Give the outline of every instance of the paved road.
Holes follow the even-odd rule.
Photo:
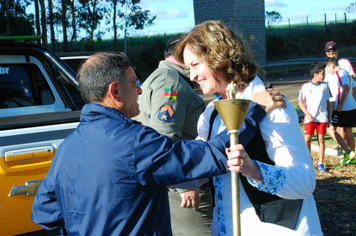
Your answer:
[[[277,79],[271,80],[271,82],[274,88],[280,91],[280,93],[284,95],[294,107],[297,105],[298,101],[298,97],[301,85],[310,80],[310,75],[305,75],[307,76],[286,77],[281,77]]]

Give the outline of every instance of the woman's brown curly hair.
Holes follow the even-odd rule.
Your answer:
[[[175,47],[175,57],[179,62],[184,63],[183,53],[185,46],[190,46],[193,52],[206,63],[207,63],[213,72],[215,76],[217,71],[222,73],[225,80],[229,82],[233,81],[238,85],[243,84],[247,85],[251,82],[258,71],[258,67],[252,60],[248,45],[240,37],[236,36],[234,32],[230,31],[221,21],[215,20],[211,21],[206,21],[197,25],[185,36],[182,39]]]

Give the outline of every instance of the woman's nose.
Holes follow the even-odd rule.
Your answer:
[[[193,81],[197,81],[197,74],[194,72],[196,71],[190,70],[190,80]]]

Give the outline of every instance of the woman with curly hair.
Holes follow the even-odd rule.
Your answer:
[[[287,107],[274,109],[258,124],[245,120],[239,133],[239,141],[242,145],[240,153],[241,158],[237,161],[238,166],[229,168],[238,168],[240,175],[240,195],[241,231],[242,235],[322,235],[320,223],[315,202],[312,194],[315,188],[316,182],[315,170],[298,123],[298,117],[292,105],[286,100]],[[237,85],[236,99],[252,99],[253,95],[265,89],[265,85],[257,75],[259,68],[252,60],[251,54],[245,42],[231,31],[221,21],[206,21],[194,27],[191,32],[186,35],[176,47],[175,54],[176,58],[185,65],[190,74],[190,80],[198,83],[204,94],[218,94],[225,100],[228,96],[226,90],[227,86],[232,82]],[[215,204],[213,212],[213,222],[211,228],[212,235],[232,235],[231,184],[230,173],[212,178],[215,191]],[[212,102],[211,102],[199,119],[198,128],[199,135],[198,139],[207,140],[222,131],[225,127]],[[246,128],[254,125],[254,130]]]

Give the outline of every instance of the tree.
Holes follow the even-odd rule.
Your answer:
[[[75,0],[55,0],[56,4],[53,6],[53,10],[49,7],[49,15],[51,15],[51,11],[55,10],[52,14],[52,21],[50,20],[47,22],[50,24],[51,32],[53,32],[53,36],[54,36],[54,25],[61,26],[58,33],[62,33],[63,37],[63,52],[72,51],[73,47],[73,41],[76,40],[76,31],[77,33],[76,24],[76,18],[75,20],[77,8],[75,8]],[[68,49],[68,40],[69,36],[68,35],[71,31],[73,32],[71,38],[69,51]],[[52,44],[55,44],[55,37],[52,37],[51,35]],[[48,0],[50,5],[50,3],[52,0]]]
[[[118,29],[123,30],[126,37],[128,27],[129,28],[133,28],[136,30],[143,30],[146,26],[150,26],[154,24],[153,22],[156,18],[156,16],[151,16],[148,10],[142,10],[142,8],[138,6],[141,0],[107,0],[112,3],[113,11],[112,18],[113,22],[114,38],[114,47],[117,51],[117,45]],[[120,4],[123,10],[118,9],[116,5]],[[122,20],[117,22],[117,17]]]
[[[272,27],[279,23],[282,19],[282,17],[280,13],[276,11],[266,11],[266,17],[268,28],[270,31]]]
[[[43,45],[46,47],[48,47],[47,34],[47,25],[46,14],[46,10],[44,0],[39,0],[41,11],[41,20],[42,34],[41,36]]]
[[[53,52],[55,49],[55,38],[54,25],[54,21],[53,4],[53,0],[48,0],[48,10],[49,8],[48,17],[48,22],[50,27],[50,31],[51,41]]]
[[[9,8],[9,0],[5,0],[4,3],[4,8],[6,16],[5,21],[6,19],[6,34],[9,35],[10,35],[10,23]]]
[[[0,3],[0,25],[3,27],[0,27],[0,35],[31,35],[34,33],[33,24],[34,19],[33,14],[26,15],[26,7],[30,5],[31,1],[29,0],[2,0]]]
[[[79,0],[80,5],[81,5],[79,9],[79,27],[85,30],[85,31],[89,36],[89,41],[91,46],[92,44],[95,30],[99,27],[100,23],[100,22],[104,17],[104,16],[108,11],[108,9],[103,5],[105,4],[100,4],[100,0]],[[100,31],[96,35],[100,35],[104,32]]]
[[[356,1],[355,3],[351,3],[345,10],[349,13],[355,15],[356,15]]]
[[[71,21],[72,31],[72,35],[70,43],[70,49],[72,52],[73,48],[73,42],[76,42],[77,40],[77,28],[76,13],[78,10],[75,5],[75,1],[74,0],[70,0],[70,11],[72,22]]]
[[[36,29],[36,33],[37,35],[41,35],[41,30],[40,19],[40,15],[39,4],[38,0],[34,0],[35,6],[35,19],[36,25],[35,23]]]
[[[61,7],[62,15],[62,24],[63,42],[63,52],[67,52],[67,43],[68,45],[67,32],[68,25],[67,16],[67,5],[68,1],[64,0],[62,0],[61,3],[62,9]]]

